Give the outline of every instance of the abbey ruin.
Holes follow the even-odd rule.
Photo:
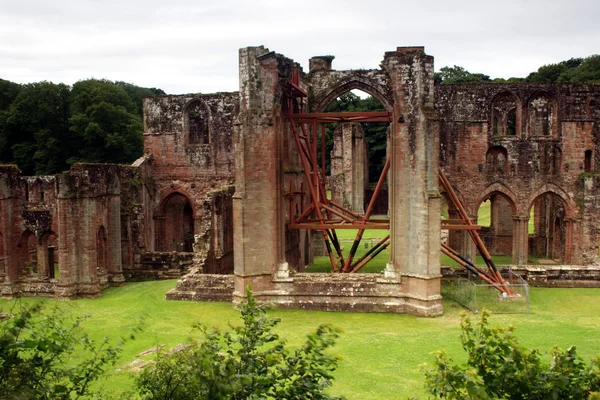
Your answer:
[[[600,85],[550,84],[502,84],[434,85],[434,59],[421,47],[400,47],[384,54],[380,69],[339,71],[332,69],[332,57],[312,57],[307,72],[292,60],[260,46],[240,49],[240,92],[159,96],[144,100],[144,156],[131,165],[75,164],[70,170],[56,176],[23,176],[15,166],[0,166],[0,294],[6,298],[19,295],[69,298],[98,295],[105,286],[129,280],[182,278],[167,297],[171,299],[241,301],[250,283],[256,296],[289,308],[398,312],[429,316],[441,314],[440,215],[446,201],[438,180],[438,167],[442,168],[475,223],[481,203],[491,201],[491,225],[479,231],[492,255],[511,256],[514,267],[539,284],[600,287],[599,249],[600,235]],[[295,106],[322,118],[327,105],[341,95],[357,88],[381,102],[389,122],[387,152],[390,159],[383,206],[389,217],[389,262],[383,274],[346,273],[314,274],[302,272],[317,254],[323,255],[322,235],[296,221],[298,214],[310,205],[311,194],[290,119]],[[328,191],[357,215],[365,213],[368,187],[364,134],[358,123],[341,123],[335,135]],[[447,241],[464,256],[473,260],[476,250],[463,231],[450,231]],[[531,256],[555,261],[553,266],[528,266]],[[534,233],[528,232],[531,214],[534,218]],[[457,210],[447,209],[451,220]]]

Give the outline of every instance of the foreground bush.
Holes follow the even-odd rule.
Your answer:
[[[23,399],[50,400],[73,399],[92,395],[90,385],[97,380],[110,368],[114,366],[121,351],[121,345],[111,346],[106,339],[100,343],[93,341],[81,328],[82,318],[72,320],[57,308],[45,314],[43,304],[23,305],[18,302],[8,314],[2,314],[0,320],[0,399]]]
[[[555,347],[550,352],[550,361],[536,350],[527,349],[519,344],[513,332],[513,327],[488,327],[488,320],[490,313],[484,310],[478,323],[474,326],[468,317],[463,316],[461,324],[461,340],[463,349],[467,352],[468,358],[466,365],[458,365],[441,350],[436,353],[435,367],[425,371],[427,391],[436,397],[450,399],[600,399],[597,393],[600,389],[600,359],[594,359],[589,364],[578,356],[574,346],[564,350]]]
[[[292,352],[286,348],[285,344],[272,329],[281,321],[276,318],[268,318],[266,314],[268,306],[257,303],[252,294],[248,290],[248,302],[240,305],[241,317],[244,324],[225,333],[196,326],[202,332],[200,340],[190,339],[184,349],[176,352],[159,354],[156,364],[145,369],[136,379],[136,385],[142,398],[155,400],[226,399],[335,399],[325,392],[332,383],[332,372],[337,368],[337,359],[323,352],[333,345],[339,333],[328,325],[319,326],[316,332],[308,336],[306,342],[298,349]]]

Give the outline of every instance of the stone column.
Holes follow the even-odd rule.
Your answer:
[[[401,276],[403,289],[410,295],[409,305],[422,314],[435,315],[442,313],[440,290],[440,201],[438,184],[439,146],[439,125],[434,118],[433,58],[425,54],[423,47],[409,47],[386,53],[382,66],[390,76],[394,95],[394,111],[391,137],[390,200],[391,228],[390,263],[397,274]]]
[[[283,121],[281,115],[281,95],[283,88],[280,84],[280,75],[291,72],[293,64],[283,57],[267,50],[261,46],[240,49],[240,109],[234,133],[236,172],[236,190],[233,198],[234,220],[234,269],[235,279],[234,302],[240,301],[245,295],[247,285],[251,284],[257,297],[268,295],[268,291],[272,289],[271,279],[278,269],[287,270],[285,260],[285,232],[282,152]]]
[[[529,239],[528,229],[530,216],[526,215],[527,216],[513,216],[514,229],[513,234],[513,264],[518,265],[527,265],[528,261]]]
[[[573,218],[564,218],[564,222],[566,225],[565,246],[564,249],[564,264],[573,264],[573,249],[575,245],[574,240],[573,242],[574,232],[576,229],[576,220]],[[554,240],[558,240],[556,237]]]
[[[125,280],[122,269],[121,215],[121,201],[120,194],[114,194],[107,197],[108,207],[108,225],[107,229],[108,237],[108,254],[107,267],[109,275],[109,280],[113,282],[124,282]]]

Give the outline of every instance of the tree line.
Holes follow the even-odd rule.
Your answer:
[[[165,94],[161,89],[141,87],[124,82],[93,79],[80,81],[71,86],[44,81],[30,84],[20,84],[0,79],[0,163],[17,165],[25,175],[39,175],[54,174],[68,169],[71,164],[77,162],[112,163],[130,163],[142,154],[143,147],[142,132],[142,102],[144,97]]]
[[[537,71],[530,73],[527,77],[523,78],[512,77],[508,79],[499,78],[491,79],[490,76],[480,73],[472,73],[460,66],[446,67],[441,68],[439,72],[435,73],[435,81],[439,84],[458,84],[483,82],[506,83],[520,82],[533,83],[600,83],[600,55],[592,55],[585,58],[574,58],[556,63],[549,64],[541,66]]]

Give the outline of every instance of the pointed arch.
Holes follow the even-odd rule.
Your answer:
[[[538,91],[531,95],[527,103],[527,131],[529,136],[557,136],[557,112],[558,110],[556,101],[554,97],[551,93],[543,91]]]
[[[491,118],[492,132],[494,136],[515,136],[520,134],[520,124],[521,104],[519,98],[513,93],[507,90],[498,93],[492,100],[491,105]]]
[[[195,227],[194,228],[195,212],[191,202],[188,197],[179,192],[172,192],[165,197],[161,203],[159,214],[155,216],[155,233],[156,231],[155,243],[157,251],[168,251],[189,252],[193,252],[193,247]]]
[[[192,99],[184,108],[184,127],[185,145],[203,145],[211,143],[211,114],[210,109],[204,101],[200,99]]]
[[[388,112],[393,111],[393,100],[386,95],[383,87],[379,88],[373,85],[368,80],[357,77],[353,77],[332,88],[319,98],[315,102],[313,106],[313,112],[322,112],[333,100],[342,95],[355,89],[360,90],[372,96],[380,102]]]

